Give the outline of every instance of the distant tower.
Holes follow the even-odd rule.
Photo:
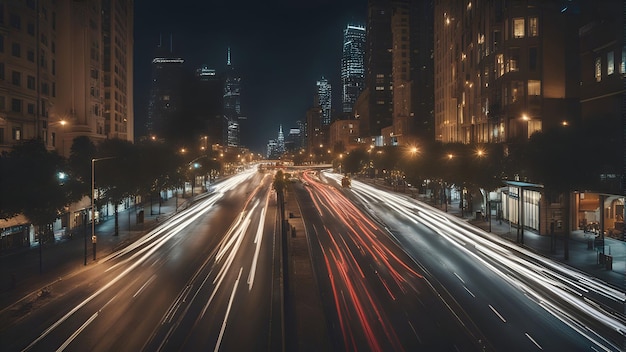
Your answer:
[[[277,148],[279,153],[281,154],[285,152],[285,141],[283,132],[282,127],[282,125],[279,126],[279,131],[277,141]]]
[[[342,90],[342,108],[343,112],[352,112],[353,106],[364,87],[365,68],[364,64],[365,48],[365,26],[348,25],[344,31],[343,36],[343,48],[341,72]]]
[[[331,86],[326,78],[322,77],[317,83],[317,97],[316,101],[319,105],[322,111],[322,125],[330,125],[331,117]]]
[[[224,85],[224,113],[228,126],[227,136],[228,146],[235,147],[240,146],[240,124],[239,120],[243,118],[241,114],[241,102],[240,97],[241,79],[235,70],[231,62],[231,52],[229,46],[227,53],[227,68],[226,77]]]

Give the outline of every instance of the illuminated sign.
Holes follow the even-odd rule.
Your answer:
[[[153,61],[153,63],[184,63],[184,60],[180,58],[154,58]]]

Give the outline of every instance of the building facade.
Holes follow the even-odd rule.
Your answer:
[[[343,33],[343,41],[341,70],[342,92],[342,112],[347,113],[352,112],[354,104],[364,88],[365,70],[365,27],[356,25],[347,25]]]
[[[577,72],[578,41],[577,37],[580,12],[558,0],[550,1],[525,0],[513,1],[481,1],[463,2],[451,0],[437,0],[435,4],[434,38],[435,70],[435,139],[445,142],[480,143],[524,142],[535,132],[578,119],[578,77],[565,72]]]
[[[49,150],[55,149],[63,156],[68,156],[74,137],[87,136],[96,143],[106,138],[121,138],[133,141],[132,85],[133,31],[133,2],[111,1],[43,1],[7,2],[0,4],[0,21],[5,29],[0,37],[0,149],[6,151],[24,139],[40,138]],[[113,30],[109,24],[114,20],[120,24]],[[109,106],[115,111],[112,115]]]
[[[369,91],[368,107],[369,113],[369,119],[362,124],[361,129],[362,134],[366,136],[374,136],[381,135],[382,128],[392,125],[392,48],[391,22],[392,8],[391,0],[369,0],[367,10],[366,63],[366,86]]]
[[[182,108],[182,99],[181,92],[184,72],[183,67],[185,60],[177,56],[173,52],[173,47],[172,38],[170,35],[169,46],[167,46],[163,43],[162,38],[157,48],[157,55],[152,61],[152,77],[148,109],[148,116],[146,126],[149,136],[155,136],[159,139],[163,138],[167,138],[170,126],[175,125],[177,117]]]
[[[231,55],[230,48],[228,48],[227,65],[224,87],[224,94],[223,98],[224,104],[224,114],[228,125],[227,138],[228,147],[240,147],[240,121],[243,117],[241,111],[241,97],[240,93],[241,89],[241,79],[231,62]]]
[[[316,94],[316,105],[320,107],[322,115],[322,119],[321,122],[323,126],[329,126],[331,121],[332,105],[332,94],[331,85],[329,81],[323,76],[316,84],[317,89]]]

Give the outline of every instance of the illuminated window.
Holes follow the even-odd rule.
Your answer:
[[[530,17],[528,23],[528,33],[529,37],[534,37],[538,36],[538,18],[536,17]]]
[[[384,86],[376,86],[376,90],[379,91],[383,91],[384,90]]]
[[[533,134],[536,132],[541,132],[542,130],[542,121],[540,120],[529,120],[528,122],[527,120],[528,128],[528,132],[527,137],[530,138],[532,134]]]
[[[496,75],[497,77],[501,77],[504,73],[505,71],[504,58],[503,54],[497,54],[496,57]]]
[[[510,48],[508,52],[508,59],[507,63],[506,72],[515,72],[519,71],[520,52],[519,48]]]
[[[626,74],[626,45],[622,50],[622,57],[620,65],[620,73],[622,74]]]
[[[614,73],[614,66],[615,68],[614,61],[614,52],[612,51],[607,53],[607,75],[610,75]]]
[[[541,95],[541,81],[537,80],[529,80],[527,89],[529,97],[530,96],[537,96]]]
[[[514,38],[523,38],[525,35],[525,23],[524,18],[517,18],[513,19],[513,30]]]
[[[597,57],[595,61],[595,77],[597,82],[600,82],[601,80],[601,58]]]

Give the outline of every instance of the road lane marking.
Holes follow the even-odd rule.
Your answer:
[[[133,298],[135,298],[141,293],[143,289],[153,281],[156,277],[156,275],[152,275],[137,291],[133,296]]]
[[[58,352],[63,351],[89,324],[98,316],[98,312],[96,312],[77,330],[56,350]]]
[[[489,305],[490,309],[505,323],[506,323],[506,320],[504,318],[493,306]]]
[[[531,336],[527,333],[525,333],[526,337],[532,341],[539,349],[543,350],[543,349]]]

